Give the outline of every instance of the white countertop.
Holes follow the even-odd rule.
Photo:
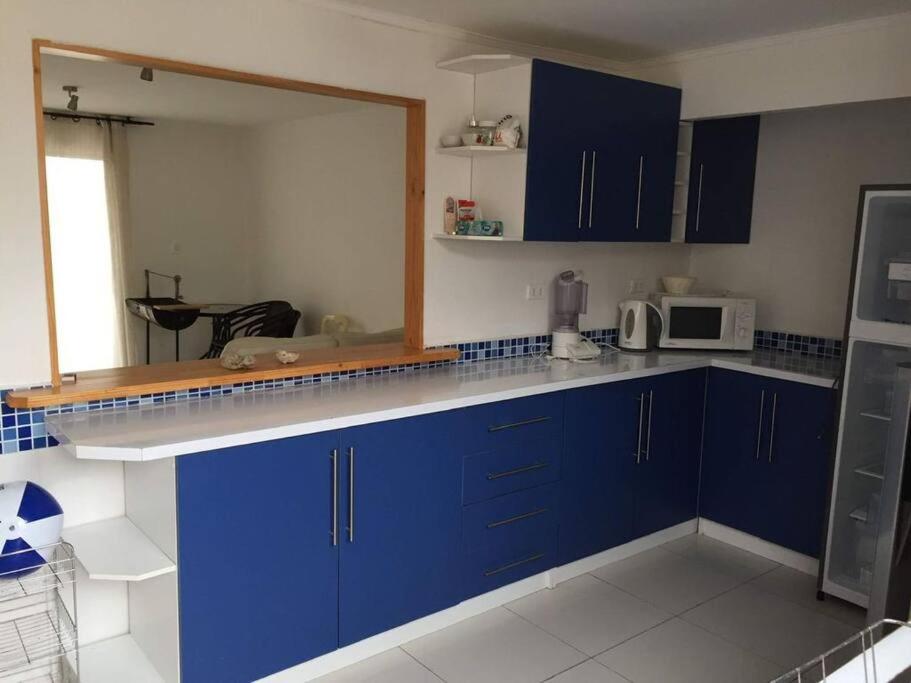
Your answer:
[[[663,351],[646,353],[609,352],[593,363],[574,363],[529,357],[474,362],[425,370],[415,370],[276,390],[256,391],[203,399],[47,416],[48,431],[76,458],[130,461],[151,460],[413,416],[525,396],[711,366],[832,388],[839,369],[839,362],[777,352],[723,353]]]

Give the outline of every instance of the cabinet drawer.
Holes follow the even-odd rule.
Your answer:
[[[504,545],[484,546],[465,555],[465,583],[466,597],[478,595],[552,568],[556,565],[557,545],[557,531],[555,526],[545,533],[521,533]]]
[[[563,392],[555,392],[517,399],[476,406],[466,409],[465,432],[460,439],[466,452],[490,450],[505,446],[551,438],[560,438],[562,434],[563,418]]]
[[[516,491],[527,489],[558,480],[560,475],[561,457],[561,442],[559,438],[552,438],[541,441],[501,448],[497,450],[478,453],[463,457],[463,504],[469,504],[492,498]]]
[[[488,545],[502,546],[526,533],[534,537],[543,537],[558,524],[558,489],[556,484],[549,484],[525,491],[521,491],[465,507],[462,516],[462,544],[464,552],[471,552]]]

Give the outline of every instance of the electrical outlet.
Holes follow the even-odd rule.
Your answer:
[[[526,284],[526,300],[532,301],[533,300],[543,300],[545,295],[545,286],[541,284]]]
[[[627,292],[631,295],[640,295],[645,293],[645,284],[643,279],[639,278],[629,279]]]

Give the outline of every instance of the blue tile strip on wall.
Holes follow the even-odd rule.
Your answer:
[[[426,363],[337,372],[285,379],[253,381],[207,388],[165,392],[126,398],[109,399],[33,409],[13,409],[5,404],[6,390],[0,391],[0,454],[20,452],[57,445],[57,441],[47,434],[44,421],[47,415],[162,403],[180,400],[196,400],[245,392],[301,386],[361,377],[414,371],[420,369],[504,358],[515,358],[543,353],[550,347],[551,335],[529,335],[529,336],[460,343],[455,345],[461,353],[459,360]],[[838,359],[842,352],[842,341],[828,338],[810,337],[775,331],[757,331],[754,340],[756,349],[783,351],[817,358]],[[585,336],[599,344],[617,344],[618,334],[617,328],[601,329],[585,331]]]

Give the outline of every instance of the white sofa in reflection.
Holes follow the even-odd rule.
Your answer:
[[[373,333],[363,332],[338,332],[298,337],[281,338],[267,337],[244,337],[233,339],[227,343],[221,355],[230,353],[259,355],[264,354],[271,354],[280,349],[297,352],[319,349],[401,342],[404,338],[404,328],[396,328]]]

